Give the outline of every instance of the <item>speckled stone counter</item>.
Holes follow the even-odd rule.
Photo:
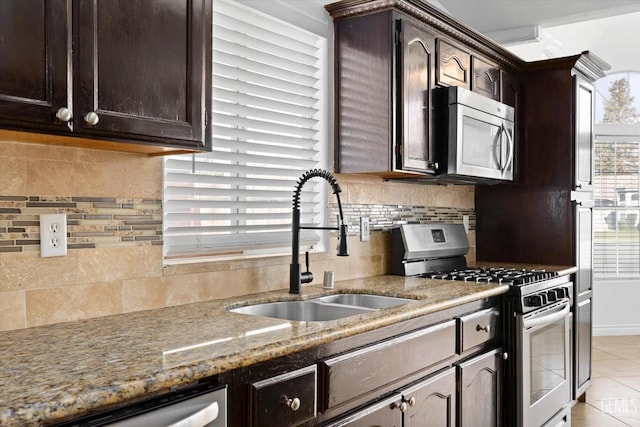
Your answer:
[[[327,291],[315,286],[303,287],[302,299],[330,293],[349,292],[369,293],[412,298],[417,300],[402,306],[326,322],[301,322],[273,319],[228,312],[229,307],[271,301],[298,299],[285,290],[234,298],[8,332],[0,332],[0,426],[40,425],[44,422],[71,416],[101,407],[288,354],[412,318],[507,292],[508,286],[391,276],[378,277],[337,282],[334,290]],[[576,270],[566,267],[546,267],[565,274]]]

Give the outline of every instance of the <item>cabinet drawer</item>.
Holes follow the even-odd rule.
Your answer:
[[[426,371],[432,366],[455,355],[455,319],[441,324],[404,335],[321,362],[324,385],[323,409],[335,407],[399,381],[413,374]]]
[[[472,348],[490,340],[498,336],[499,318],[499,310],[495,308],[485,309],[459,318],[460,328],[459,326],[460,335],[459,340],[458,353],[462,353]]]
[[[315,418],[316,414],[316,397],[317,369],[315,365],[250,384],[251,427],[266,427],[298,425]]]

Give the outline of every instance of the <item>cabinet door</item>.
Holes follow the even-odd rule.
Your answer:
[[[40,129],[65,129],[67,122],[56,119],[56,112],[61,108],[70,108],[70,95],[67,79],[69,69],[71,50],[71,17],[67,0],[3,0],[1,4],[0,27],[0,126],[23,130]]]
[[[401,97],[399,104],[402,127],[402,136],[399,142],[402,148],[399,169],[435,173],[431,143],[431,90],[435,65],[435,36],[425,29],[415,25],[406,20],[397,20],[401,36],[401,77],[399,82]]]
[[[399,395],[394,395],[386,399],[377,402],[367,407],[337,421],[324,425],[325,427],[402,427],[402,412],[398,409],[401,403],[401,399]]]
[[[514,75],[503,70],[500,70],[500,80],[501,102],[502,102],[513,107],[517,107],[517,102],[519,91],[519,79]]]
[[[575,133],[575,158],[575,189],[592,191],[593,187],[593,163],[594,141],[594,89],[590,84],[575,75],[574,79],[575,95]]]
[[[591,383],[591,356],[592,334],[592,300],[590,298],[579,302],[575,306],[575,325],[574,329],[575,339],[574,352],[575,350],[574,385],[574,397],[577,398],[584,393]]]
[[[402,391],[402,398],[403,402],[407,403],[407,408],[404,413],[404,427],[450,427],[456,425],[455,417],[456,399],[456,383],[455,368],[450,368],[440,374],[423,381]]]
[[[462,49],[442,39],[437,39],[437,46],[438,59],[437,64],[437,84],[447,86],[459,86],[467,89],[471,89],[471,55]]]
[[[160,142],[170,139],[177,144],[195,147],[203,146],[206,104],[210,98],[210,88],[205,87],[205,72],[210,69],[210,25],[205,25],[211,18],[211,2],[207,0],[114,0],[99,2],[95,0],[74,1],[74,15],[77,30],[74,43],[77,48],[75,80],[75,125],[83,134],[102,135]]]
[[[592,208],[578,205],[576,208],[576,264],[578,269],[576,277],[576,297],[584,294],[592,289],[593,247],[593,221]]]
[[[472,59],[472,83],[471,87],[473,91],[495,100],[499,101],[501,96],[500,68],[496,64],[474,56]]]
[[[502,350],[495,350],[474,358],[459,365],[460,397],[459,407],[460,427],[494,427],[500,425],[501,419],[501,360],[499,356]]]

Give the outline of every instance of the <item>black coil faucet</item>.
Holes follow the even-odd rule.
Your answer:
[[[344,222],[344,217],[339,194],[342,191],[334,176],[330,172],[320,169],[312,169],[302,174],[297,183],[293,198],[292,229],[292,259],[290,267],[290,294],[301,294],[301,283],[310,283],[313,279],[313,275],[309,269],[309,253],[306,251],[306,271],[302,273],[299,261],[299,253],[300,249],[299,236],[301,229],[309,229],[334,230],[339,231],[339,238],[337,250],[337,256],[348,256],[347,235],[347,226]],[[303,186],[307,181],[314,177],[320,177],[329,182],[337,199],[340,223],[338,227],[328,227],[302,226],[300,223],[300,194]]]

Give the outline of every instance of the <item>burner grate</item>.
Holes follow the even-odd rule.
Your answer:
[[[441,272],[435,272],[420,274],[421,277],[436,279],[452,280],[467,281],[481,283],[495,283],[506,284],[512,286],[521,286],[546,280],[557,276],[557,272],[549,272],[544,270],[524,269],[520,270],[513,268],[468,268]]]

